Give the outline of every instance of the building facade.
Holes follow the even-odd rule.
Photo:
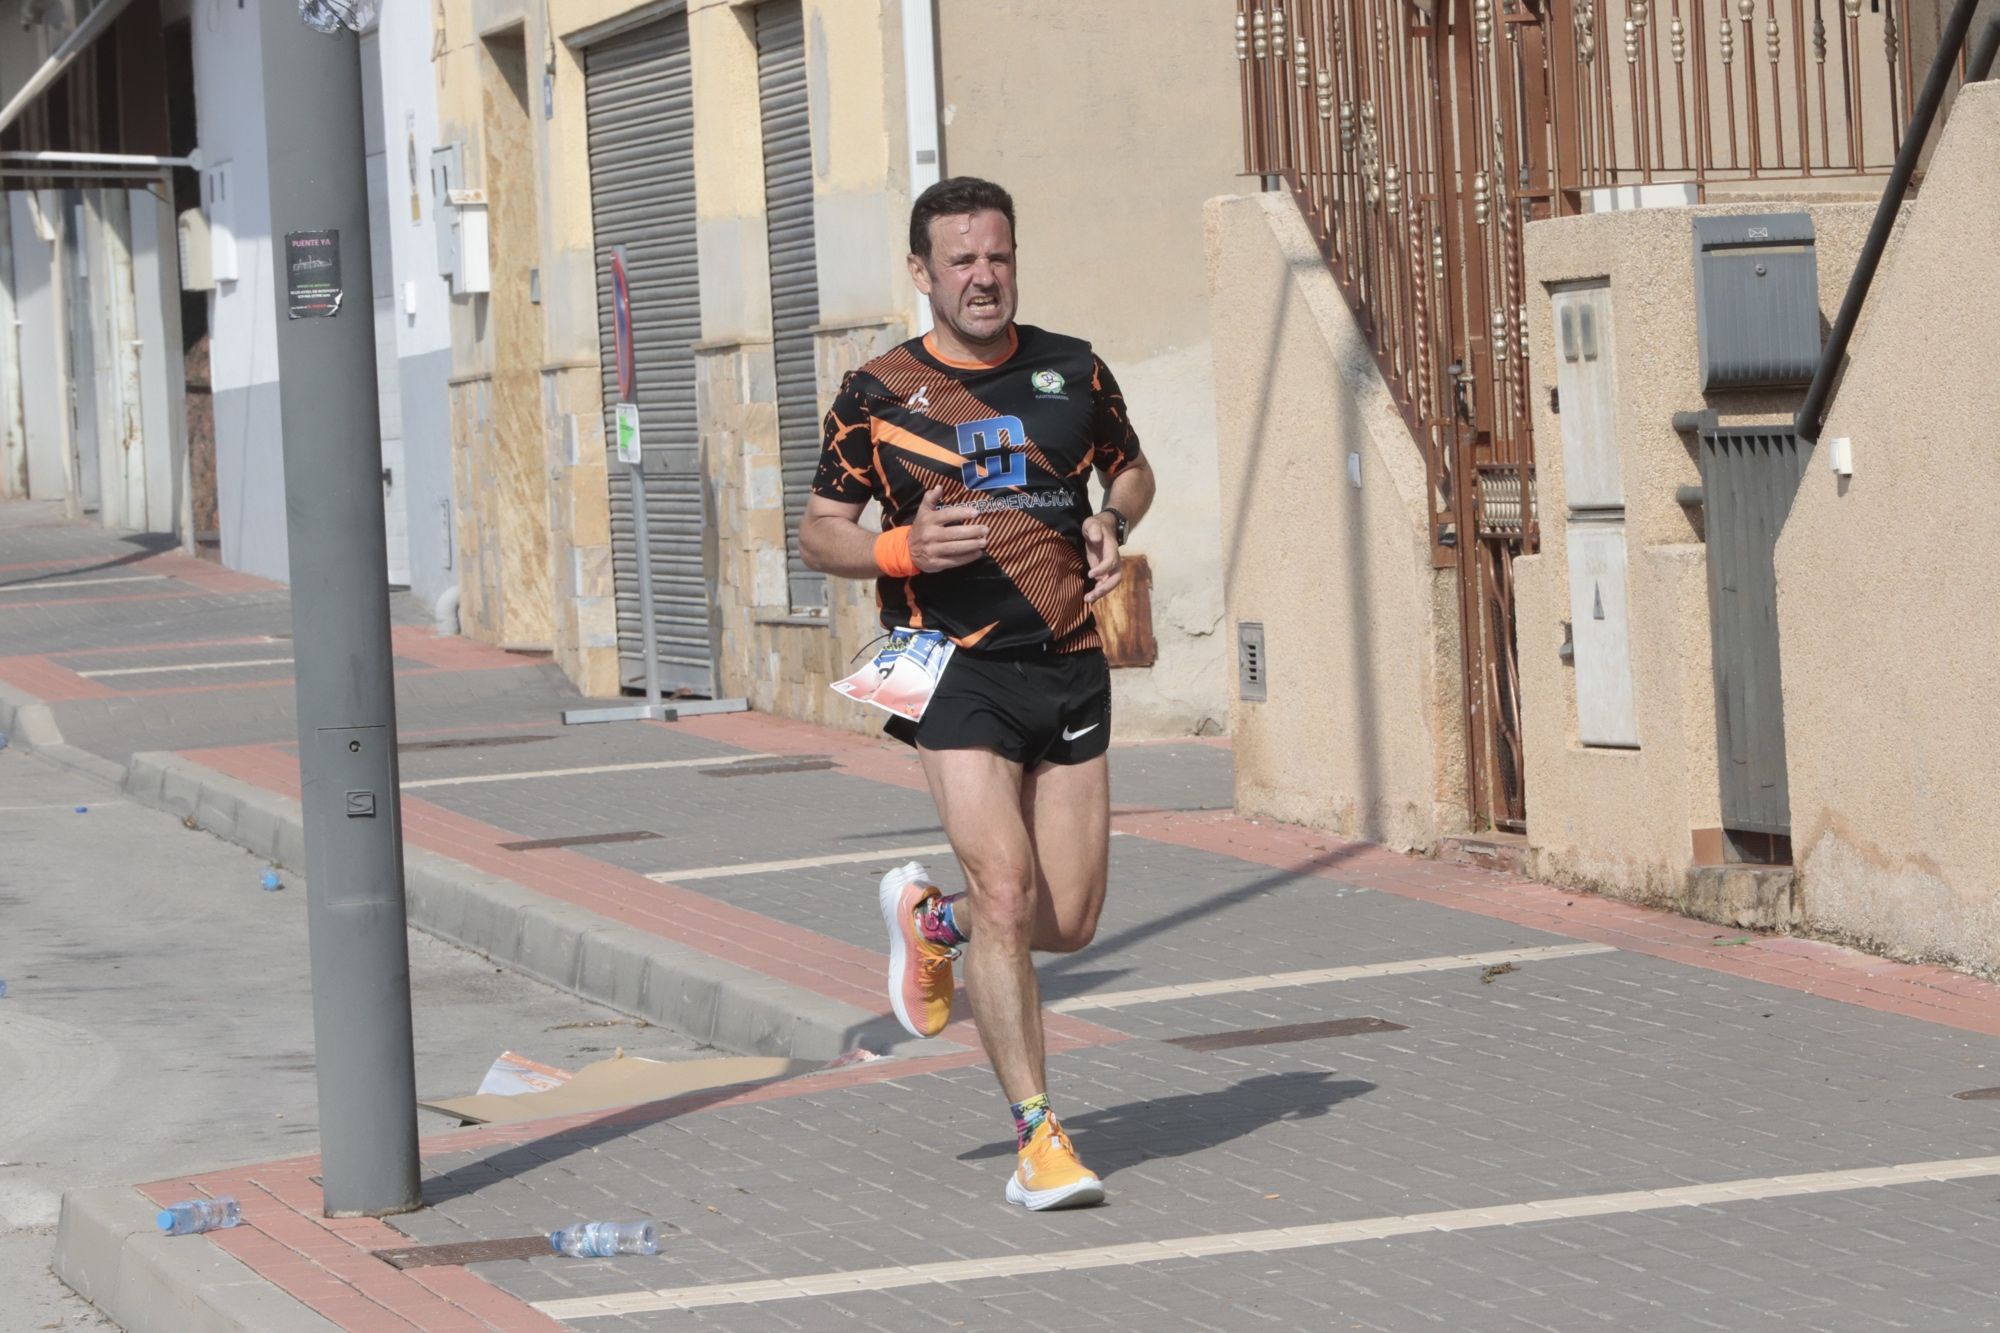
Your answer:
[[[2000,87],[1948,50],[1946,114],[1921,138],[1910,127],[1948,7],[1905,0],[1823,27],[1775,14],[1758,29],[1627,23],[1621,44],[1588,41],[1590,8],[1554,0],[1496,32],[1483,5],[1441,2],[1431,14],[1356,0],[1317,10],[1272,0],[1237,5],[1249,162],[1272,189],[1208,205],[1229,616],[1241,653],[1233,720],[1238,808],[1420,851],[1507,864],[1540,878],[1750,928],[1807,930],[1913,958],[2000,967],[1991,823],[1973,807],[1992,775],[1982,668],[1996,647],[1984,481],[1963,463],[1967,425],[1992,415],[1986,332],[2000,304],[1990,196],[2000,155]],[[1922,166],[1838,370],[1824,430],[1796,426],[1905,141]],[[1397,73],[1413,59],[1453,73],[1449,84],[1401,84]],[[1356,49],[1338,34],[1379,24],[1394,40]],[[1751,49],[1777,83],[1745,83]]]
[[[31,92],[2,134],[14,153],[93,152],[117,159],[90,163],[0,158],[0,184],[8,187],[4,246],[0,244],[0,315],[21,332],[0,342],[0,495],[58,498],[112,526],[176,535],[235,569],[282,581],[289,575],[275,337],[278,291],[268,183],[270,155],[300,148],[266,142],[259,24],[298,21],[296,13],[263,6],[201,6],[190,0],[100,0],[96,6],[39,5],[27,39],[0,49],[0,98]],[[375,322],[390,580],[436,602],[454,586],[447,402],[449,269],[440,262],[430,182],[437,90],[430,10],[393,4],[357,38],[363,77],[376,289],[357,312]],[[329,59],[356,58],[355,38],[328,42]],[[51,69],[56,77],[37,93],[28,81]]]
[[[905,263],[910,199],[943,172],[989,175],[1015,192],[1022,234],[1022,319],[1090,337],[1117,372],[1162,480],[1163,502],[1134,542],[1151,594],[1124,607],[1135,645],[1116,677],[1128,734],[1220,731],[1223,709],[1211,366],[1201,280],[1200,201],[1232,178],[1236,148],[1227,18],[1191,2],[1160,23],[1160,5],[904,4],[901,0],[538,4],[461,0],[447,4],[439,68],[441,143],[458,157],[466,191],[456,219],[488,237],[491,288],[454,297],[452,412],[465,632],[494,642],[548,648],[587,692],[610,695],[643,679],[635,491],[643,495],[660,679],[670,691],[860,728],[873,721],[827,688],[876,631],[871,589],[805,570],[793,534],[821,448],[820,418],[844,374],[924,327]],[[616,456],[612,418],[621,394],[637,414],[642,482]],[[631,363],[620,384],[619,321],[630,327]]]

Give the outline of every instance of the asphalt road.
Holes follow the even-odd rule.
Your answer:
[[[126,802],[114,788],[14,746],[0,751],[0,977],[9,988],[0,1011],[0,1331],[115,1328],[47,1271],[64,1189],[139,1182],[175,1173],[317,1150],[317,1131],[304,883],[289,876],[280,892],[260,889],[261,861],[170,816]],[[470,1093],[503,1048],[572,1069],[624,1047],[628,1053],[667,1059],[695,1051],[692,1042],[501,969],[474,954],[414,933],[411,948],[418,1091],[425,1098]],[[457,1123],[422,1111],[427,1134]]]

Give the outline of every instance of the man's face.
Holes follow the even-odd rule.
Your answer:
[[[949,328],[961,342],[977,346],[1002,340],[1018,306],[1012,230],[1002,212],[989,209],[967,214],[938,217],[929,222],[931,253],[927,260],[912,254],[909,267],[918,290],[929,297],[935,323]]]

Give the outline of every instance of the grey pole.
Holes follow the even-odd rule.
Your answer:
[[[260,5],[280,396],[289,551],[324,1207],[327,1216],[379,1216],[413,1210],[421,1204],[382,485],[359,51],[354,33],[322,34],[303,25],[294,4]]]

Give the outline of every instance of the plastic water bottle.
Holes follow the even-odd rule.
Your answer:
[[[551,1233],[549,1238],[553,1252],[571,1257],[609,1257],[622,1254],[655,1255],[659,1254],[658,1225],[652,1220],[625,1222],[595,1222],[581,1223]]]
[[[260,883],[263,890],[268,891],[276,891],[282,889],[283,885],[278,872],[275,868],[268,867],[263,870]]]
[[[161,1209],[155,1221],[162,1232],[174,1236],[200,1233],[237,1226],[242,1220],[237,1200],[228,1195],[215,1198],[183,1201]]]
[[[7,994],[7,984],[4,980],[0,980],[0,998],[5,998]]]

